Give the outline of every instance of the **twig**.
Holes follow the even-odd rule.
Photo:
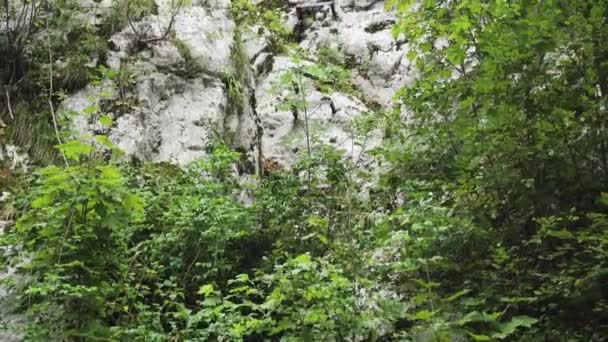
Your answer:
[[[9,39],[9,45],[11,41],[10,19],[11,15],[10,16],[10,11],[9,4],[8,0],[4,0],[5,12],[5,18],[6,32],[7,36]]]
[[[134,26],[130,14],[130,1],[127,1],[126,15],[128,23],[136,37],[137,37],[137,39],[141,41],[142,39],[141,37]]]
[[[49,31],[49,22],[47,17],[46,25],[47,41],[48,52],[49,58],[49,85],[48,102],[52,117],[56,138],[60,146],[62,143],[60,136],[57,122],[53,103],[52,99],[53,95],[53,61],[51,43]],[[61,154],[65,163],[66,167],[70,166],[67,158],[63,150],[60,149]]]
[[[9,113],[9,114],[12,120],[14,120],[15,119],[13,113],[11,105],[10,97],[8,89],[5,89],[5,92],[7,100],[7,105]]]
[[[304,91],[302,76],[302,72],[301,65],[298,65],[297,69],[298,85],[302,103],[304,106],[303,111],[304,109],[305,129],[306,139],[308,159],[307,166],[307,174],[308,192],[310,195],[311,187],[311,172],[310,165],[312,158],[311,146],[310,141],[310,135],[307,105],[306,102],[306,95]]]
[[[164,40],[166,39],[174,24],[177,15],[181,9],[183,5],[183,0],[180,0],[177,6],[173,12],[171,16],[169,24],[167,28],[161,36],[159,37],[144,39],[142,37],[135,27],[131,18],[130,13],[130,1],[127,1],[127,5],[126,12],[127,20],[130,27],[137,38],[140,42],[145,44],[154,42]]]

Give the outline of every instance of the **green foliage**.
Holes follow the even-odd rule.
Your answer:
[[[456,290],[464,283],[473,285],[484,300],[477,309],[538,317],[536,339],[566,336],[583,340],[596,339],[607,331],[605,311],[606,294],[595,287],[603,276],[607,259],[597,248],[606,238],[606,231],[597,228],[597,214],[606,210],[597,200],[606,189],[607,170],[601,160],[606,160],[605,64],[605,37],[608,32],[604,21],[607,5],[605,1],[527,2],[482,1],[473,0],[458,2],[423,1],[414,9],[411,1],[389,2],[403,15],[394,34],[403,34],[411,44],[409,58],[414,60],[420,74],[412,86],[403,89],[400,98],[412,115],[404,122],[396,118],[390,122],[391,139],[377,152],[392,165],[383,180],[385,188],[407,194],[408,207],[423,205],[423,209],[396,211],[391,220],[405,224],[410,235],[429,232],[411,243],[410,248],[426,257],[441,256],[443,261],[429,269],[431,278],[442,276],[443,289]],[[503,338],[503,333],[483,334],[490,339]],[[579,279],[590,279],[589,283],[578,290]],[[521,321],[503,327],[507,333]]]
[[[115,165],[102,163],[91,158],[92,146],[74,142],[70,142],[59,147],[74,160],[88,160],[64,169],[53,166],[41,170],[37,176],[38,180],[31,193],[31,210],[17,222],[14,232],[3,238],[3,244],[10,247],[21,273],[27,275],[19,286],[22,305],[26,305],[30,323],[27,334],[29,340],[43,340],[72,339],[78,337],[107,335],[109,326],[103,322],[104,318],[112,313],[112,308],[108,308],[105,300],[116,296],[119,289],[112,285],[125,269],[120,261],[125,255],[126,249],[123,231],[128,225],[133,214],[142,209],[139,199],[128,191],[119,170]]]
[[[232,105],[234,110],[238,112],[242,111],[243,103],[243,92],[242,85],[239,79],[233,74],[229,73],[225,73],[222,78],[222,80],[227,90],[228,103]]]
[[[67,140],[74,132],[60,132],[64,143],[57,146],[68,165],[37,168],[33,174],[9,185],[15,194],[2,210],[2,218],[18,220],[2,237],[4,267],[17,269],[2,285],[19,298],[13,311],[28,314],[27,341],[215,341],[264,340],[299,341],[600,341],[607,335],[608,291],[608,175],[606,141],[607,1],[478,1],[387,1],[400,15],[394,34],[404,34],[419,77],[397,95],[400,107],[391,112],[368,113],[353,121],[352,134],[360,141],[374,130],[383,129],[384,141],[375,151],[374,172],[318,141],[308,122],[308,96],[311,91],[356,93],[343,58],[332,48],[320,49],[318,56],[294,56],[294,67],[283,74],[273,91],[285,95],[282,105],[306,126],[308,152],[286,171],[268,173],[258,184],[248,184],[236,175],[241,155],[223,144],[210,144],[206,158],[185,166],[120,162],[120,152],[105,135]],[[65,50],[63,61],[54,65],[52,101],[90,81],[105,89],[82,114],[104,127],[112,127],[114,114],[133,104],[130,93],[136,82],[128,67],[114,71],[85,62],[103,55],[97,29],[112,33],[123,19],[109,19],[99,28],[92,28],[75,19],[83,9],[68,1],[43,10],[54,18],[48,22],[52,54]],[[233,111],[241,111],[250,76],[239,67],[248,65],[239,34],[245,25],[261,24],[279,48],[288,42],[276,4],[232,1],[232,14],[238,25],[231,57],[233,69],[222,76]],[[44,105],[27,103],[33,95],[49,89],[44,33],[27,42],[33,65],[23,83],[11,85],[20,119]],[[25,126],[35,122],[48,129],[49,121],[33,115],[20,124],[21,133],[8,129],[12,139],[39,131]],[[134,16],[151,14],[154,6],[147,1],[131,3]],[[192,56],[183,43],[174,41],[189,66]],[[184,75],[196,75],[196,69],[187,69]],[[126,2],[115,3],[117,12]]]
[[[223,302],[217,297],[219,293],[213,291],[213,287],[209,285],[200,288],[199,293],[205,296],[204,306],[212,305],[214,311],[224,311],[230,317],[233,325],[219,331],[221,337],[225,332],[237,333],[231,337],[241,337],[245,334],[257,333],[266,336],[278,336],[287,341],[325,340],[338,341],[354,336],[375,336],[375,320],[382,320],[381,310],[373,306],[365,307],[366,303],[358,295],[357,291],[363,291],[362,287],[357,287],[344,275],[342,271],[324,260],[311,258],[310,254],[303,254],[276,266],[272,274],[257,274],[255,280],[250,280],[247,274],[240,275],[231,281],[230,295],[226,297],[230,302]],[[246,316],[234,309],[240,307],[251,313]],[[256,298],[264,298],[260,303],[256,303]]]
[[[66,62],[57,72],[57,76],[58,82],[56,83],[60,89],[71,90],[75,90],[80,89],[87,85],[90,81],[92,72],[87,65],[88,61],[85,55],[76,55],[78,56],[69,57]]]
[[[231,70],[223,73],[222,80],[227,91],[228,103],[228,107],[227,112],[241,116],[244,108],[244,103],[247,99],[242,85],[249,82],[250,72],[249,58],[245,52],[242,40],[241,27],[238,27],[234,35],[235,42],[231,49],[230,60],[231,58]]]
[[[331,65],[345,66],[346,62],[345,63],[345,58],[339,50],[328,46],[325,46],[320,48],[317,54],[319,60],[322,64]]]
[[[209,161],[193,164],[186,171],[168,166],[148,166],[140,170],[133,169],[133,181],[137,183],[138,193],[146,201],[145,214],[128,230],[130,245],[130,272],[124,280],[128,289],[118,306],[124,307],[124,314],[119,325],[113,329],[113,336],[122,339],[155,339],[165,336],[168,340],[176,338],[193,338],[200,333],[200,328],[196,327],[187,313],[196,308],[198,289],[204,284],[211,282],[225,285],[226,281],[236,274],[234,270],[245,258],[246,252],[234,252],[240,250],[239,244],[253,232],[248,212],[233,196],[235,183],[231,181],[231,167],[240,155],[219,145],[214,149]]]
[[[313,64],[305,68],[303,72],[308,76],[315,80],[317,89],[323,92],[330,92],[333,90],[341,90],[348,92],[351,87],[350,82],[350,75],[349,71],[339,66],[331,65],[327,65]]]

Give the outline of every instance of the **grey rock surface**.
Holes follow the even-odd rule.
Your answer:
[[[293,112],[281,107],[287,94],[272,92],[271,88],[294,63],[285,55],[277,55],[269,49],[268,35],[260,25],[241,30],[241,43],[236,45],[236,25],[231,16],[228,2],[224,0],[195,2],[181,9],[175,17],[172,38],[152,42],[143,47],[138,42],[139,38],[149,39],[162,36],[174,13],[169,0],[158,0],[160,14],[147,17],[134,24],[136,34],[130,26],[112,37],[108,65],[115,70],[129,69],[136,83],[131,91],[131,108],[127,113],[109,112],[114,120],[113,125],[105,131],[113,142],[130,156],[143,160],[172,162],[183,164],[205,157],[207,144],[214,139],[222,139],[246,154],[253,165],[260,158],[273,160],[287,168],[305,151],[305,137],[302,116],[295,118]],[[369,110],[367,104],[376,104],[387,109],[391,107],[394,92],[413,79],[415,74],[405,56],[408,50],[407,43],[392,36],[390,28],[395,21],[394,15],[385,11],[383,1],[373,0],[339,0],[336,7],[337,17],[333,16],[328,5],[306,14],[300,22],[295,9],[296,1],[287,8],[284,16],[285,26],[299,35],[301,48],[313,56],[323,49],[334,49],[342,55],[353,75],[351,82],[364,94],[364,99],[336,91],[326,94],[314,89],[306,95],[307,109],[310,113],[310,130],[315,144],[330,144],[351,157],[376,144],[380,138],[374,137],[364,143],[352,141],[351,121]],[[101,89],[91,86],[67,98],[62,108],[82,112]],[[80,115],[71,120],[75,131],[90,133],[104,132],[104,128],[96,126],[91,118]],[[238,75],[243,88],[235,100],[234,89],[228,89],[224,81],[227,74]],[[249,60],[249,65],[234,65],[233,54],[238,47]]]
[[[395,15],[384,10],[384,1],[370,0],[342,0],[338,2],[338,19],[334,19],[326,10],[325,15],[308,23],[304,30],[300,47],[313,53],[324,48],[336,49],[344,55],[348,64],[356,75],[353,82],[363,91],[367,99],[378,104],[387,109],[392,106],[392,98],[396,91],[412,81],[416,75],[410,63],[405,57],[408,51],[408,44],[392,35],[391,28],[395,21]]]
[[[305,121],[303,109],[299,110],[296,117],[293,111],[280,105],[292,91],[281,85],[280,90],[273,89],[283,74],[297,66],[288,56],[276,56],[274,62],[274,66],[271,72],[260,81],[256,90],[256,96],[258,100],[257,112],[260,117],[263,126],[262,147],[264,158],[280,164],[284,169],[288,167],[307,152]],[[341,92],[323,93],[311,87],[307,87],[306,96],[306,112],[308,116],[310,136],[313,148],[322,144],[332,146],[342,151],[349,157],[358,157],[364,148],[370,147],[378,141],[372,138],[369,145],[363,146],[354,140],[351,125],[354,117],[369,110],[360,100]]]
[[[0,162],[1,162],[8,166],[8,170],[20,170],[24,172],[27,172],[29,164],[29,156],[24,152],[17,146],[13,145],[7,145],[0,143]]]

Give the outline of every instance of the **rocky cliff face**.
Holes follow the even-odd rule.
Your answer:
[[[170,25],[172,11],[165,2],[159,2],[159,14],[134,23],[113,37],[108,62],[111,69],[129,74],[124,86],[112,88],[104,109],[114,118],[111,128],[95,127],[88,116],[79,115],[72,121],[79,132],[105,131],[113,141],[130,156],[143,160],[172,162],[184,164],[203,157],[209,141],[219,137],[247,155],[251,165],[261,165],[261,159],[288,168],[306,148],[301,118],[283,107],[288,89],[278,91],[271,89],[294,64],[290,56],[273,53],[266,35],[261,27],[242,28],[239,35],[227,1],[214,0],[193,3],[179,11],[173,23],[174,38],[159,40],[143,45],[137,42],[162,36],[164,28]],[[371,139],[363,146],[352,141],[350,122],[358,115],[369,111],[371,107],[389,109],[394,92],[414,77],[409,64],[404,57],[408,43],[392,37],[390,28],[394,21],[393,15],[386,12],[382,1],[364,0],[349,1],[339,0],[332,9],[330,5],[297,10],[295,2],[285,6],[284,22],[288,29],[293,30],[299,47],[313,57],[325,50],[339,53],[352,72],[351,83],[359,90],[356,94],[337,91],[325,93],[315,88],[308,92],[305,100],[314,142],[331,144],[351,155],[360,155],[361,151],[374,145],[377,139]],[[90,99],[106,89],[99,85],[91,86],[68,98],[63,105],[64,109],[81,113],[90,104]],[[235,97],[226,83],[228,74],[239,75],[242,87]],[[246,55],[246,64],[234,58],[238,53]],[[128,110],[119,110],[117,103],[127,102]]]

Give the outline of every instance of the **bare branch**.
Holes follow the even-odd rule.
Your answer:
[[[136,29],[131,17],[130,12],[130,1],[127,1],[127,8],[126,10],[127,20],[131,29],[139,41],[146,44],[158,41],[165,40],[168,36],[173,27],[176,17],[183,5],[183,0],[180,0],[172,13],[168,26],[162,35],[159,37],[143,39],[140,33]]]
[[[48,102],[51,113],[53,123],[55,132],[56,138],[59,144],[62,144],[62,141],[60,137],[57,121],[56,117],[52,98],[53,96],[53,61],[51,43],[49,31],[49,20],[47,17],[46,24],[47,28],[46,29],[47,42],[49,61],[49,85]],[[70,166],[67,158],[64,152],[62,150],[61,153],[66,167]]]
[[[10,33],[10,11],[9,4],[8,0],[4,0],[5,12],[5,17],[6,33],[10,43],[11,40]]]
[[[127,3],[126,14],[128,23],[131,28],[131,29],[139,41],[142,41],[142,39],[135,27],[133,23],[131,18],[130,11],[131,6],[130,5],[130,1],[127,1]]]
[[[38,14],[39,9],[42,5],[42,1],[39,2],[37,7],[36,4],[36,0],[32,0],[31,7],[30,17],[29,20],[27,32],[26,36],[30,35],[35,24],[35,20]]]
[[[25,26],[25,23],[28,18],[27,12],[28,14],[30,6],[29,4],[23,6],[20,11],[19,17],[14,23],[14,28],[16,32],[19,36],[18,38],[19,40],[23,38],[21,34]]]
[[[10,97],[8,89],[5,89],[5,93],[7,101],[7,105],[9,113],[10,116],[13,121],[15,119],[13,114]]]

